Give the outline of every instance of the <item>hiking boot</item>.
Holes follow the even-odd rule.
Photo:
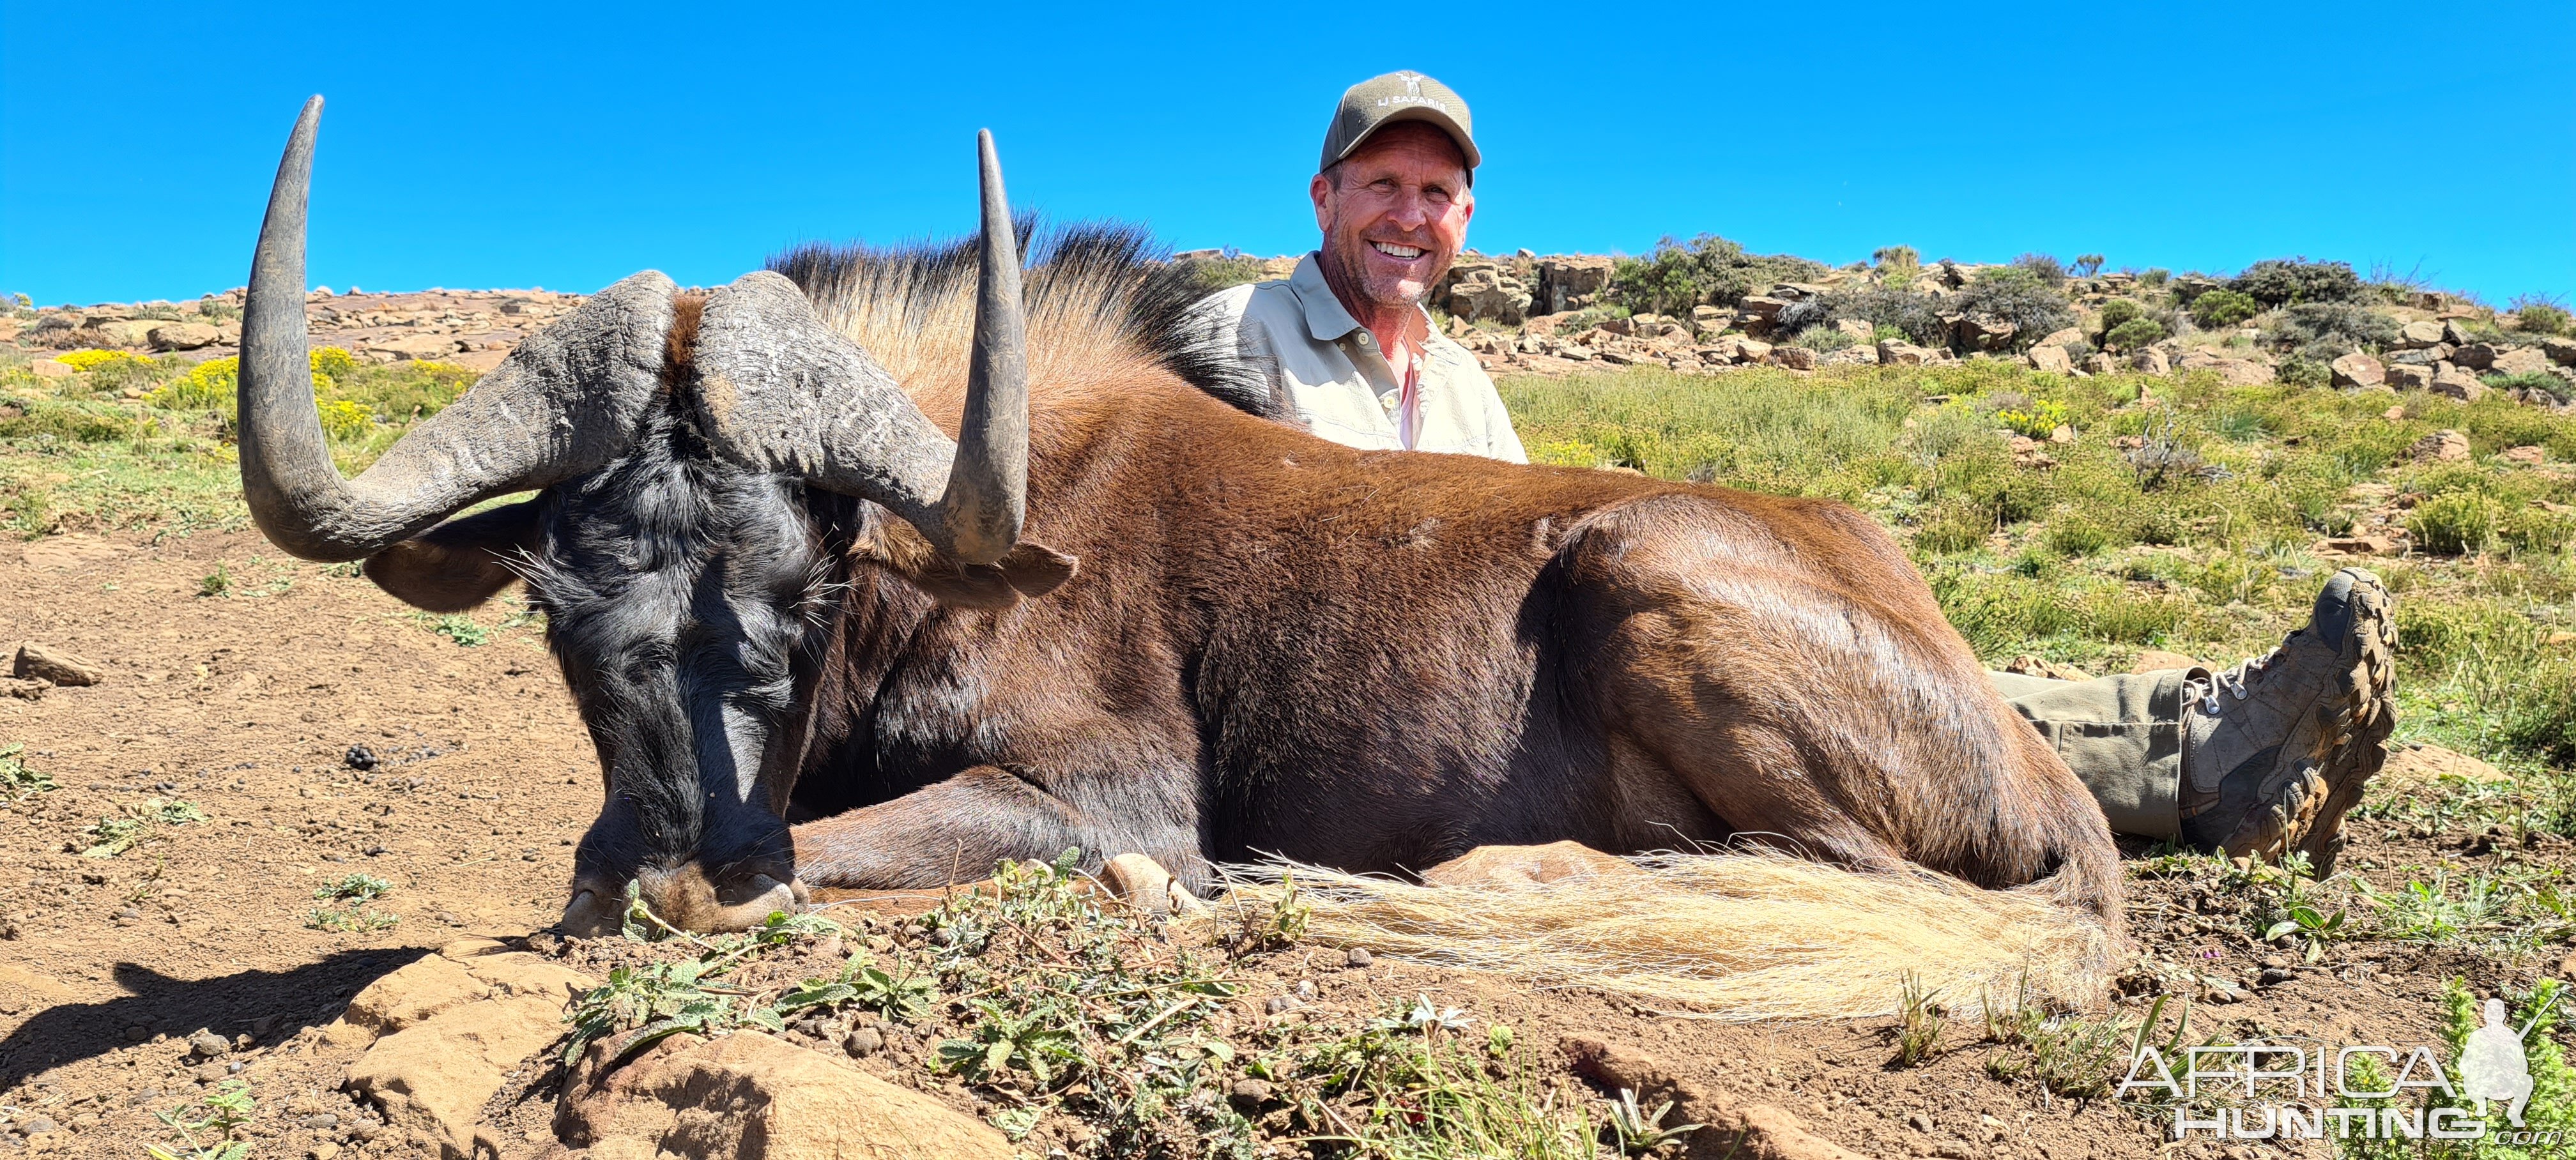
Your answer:
[[[2341,845],[2340,822],[2386,759],[2385,741],[2393,726],[2393,652],[2395,637],[2388,594],[2378,578],[2364,569],[2344,569],[2333,575],[2317,598],[2308,624],[2288,635],[2279,648],[2224,671],[2190,670],[2184,689],[2185,732],[2180,793],[2181,836],[2185,844],[2231,856],[2271,860],[2295,850],[2307,853],[2317,874],[2327,873]]]

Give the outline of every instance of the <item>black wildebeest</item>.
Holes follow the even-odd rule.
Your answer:
[[[367,559],[367,575],[413,605],[453,612],[523,578],[598,751],[606,802],[578,850],[567,927],[613,925],[629,882],[670,921],[710,930],[751,924],[813,885],[933,885],[1008,857],[1144,852],[1195,884],[1218,862],[1266,852],[1360,871],[1426,867],[1479,844],[1570,840],[1621,852],[1761,831],[1832,862],[1904,859],[1994,888],[2036,883],[2118,926],[2117,856],[2101,812],[2062,764],[2000,701],[1892,538],[1848,507],[1607,473],[1337,447],[1282,421],[1275,402],[1189,310],[1192,287],[1122,230],[1072,230],[1025,272],[987,138],[981,238],[950,249],[807,249],[702,297],[648,271],[600,291],[349,481],[335,473],[317,423],[305,356],[302,252],[318,97],[292,135],[263,226],[245,314],[240,459],[251,512],[278,546],[311,560]],[[530,489],[535,498],[451,520],[469,504]]]

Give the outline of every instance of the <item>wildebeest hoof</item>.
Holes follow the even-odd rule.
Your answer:
[[[1174,896],[1177,886],[1171,874],[1154,859],[1141,853],[1125,853],[1109,859],[1102,869],[1100,879],[1115,896],[1134,908],[1157,914],[1171,913],[1174,908]]]

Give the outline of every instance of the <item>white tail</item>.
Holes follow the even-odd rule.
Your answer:
[[[2017,994],[2065,1008],[2098,1008],[2114,965],[2115,940],[2096,919],[2053,902],[2045,890],[1991,891],[1910,865],[1858,872],[1756,848],[1741,852],[1646,855],[1599,862],[1595,870],[1540,882],[1420,885],[1287,863],[1236,868],[1231,892],[1238,907],[1279,906],[1292,876],[1300,905],[1311,906],[1307,937],[1421,962],[1520,978],[1542,986],[1591,986],[1692,1016],[1732,1021],[1883,1016],[1895,1013],[1906,974],[1912,974],[1955,1016],[1979,1015],[1988,994],[2009,1005]]]

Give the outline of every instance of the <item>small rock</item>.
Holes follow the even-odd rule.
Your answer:
[[[1230,1094],[1233,1100],[1243,1104],[1256,1105],[1268,1102],[1272,1097],[1272,1086],[1265,1081],[1257,1078],[1246,1078],[1237,1081],[1230,1087]]]
[[[1353,968],[1368,968],[1373,962],[1373,955],[1364,947],[1352,947],[1346,954],[1346,964]]]
[[[378,766],[379,760],[369,747],[362,745],[353,745],[347,751],[344,757],[344,763],[348,768],[362,772],[374,769]]]
[[[327,1131],[336,1129],[339,1124],[339,1117],[335,1114],[326,1112],[307,1116],[298,1121],[299,1126],[312,1130]]]
[[[232,1049],[228,1041],[207,1029],[200,1029],[188,1037],[188,1043],[191,1053],[199,1058],[212,1059],[227,1054]]]
[[[127,1042],[134,1043],[141,1043],[149,1039],[152,1033],[148,1027],[137,1025],[126,1027],[122,1033]]]
[[[1907,1113],[1905,1121],[1909,1127],[1919,1132],[1929,1134],[1935,1131],[1934,1125],[1929,1116],[1922,1112],[1916,1111]]]
[[[34,642],[23,642],[17,652],[13,667],[13,675],[22,679],[40,679],[49,681],[58,686],[83,687],[97,684],[104,676],[103,670],[81,658],[55,650]]]
[[[2471,455],[2469,442],[2461,432],[2449,428],[2427,434],[2410,447],[2410,457],[2417,463],[2466,461]]]
[[[47,1135],[58,1131],[58,1125],[48,1117],[41,1115],[36,1115],[19,1122],[17,1128],[23,1134],[29,1136]]]
[[[1314,999],[1318,992],[1316,985],[1311,979],[1301,979],[1293,990],[1295,998],[1301,1001],[1310,1001]]]
[[[882,1033],[874,1027],[860,1027],[850,1032],[844,1039],[842,1045],[848,1055],[861,1058],[874,1055],[885,1047]]]
[[[1293,1010],[1296,1002],[1287,995],[1275,995],[1268,998],[1265,1003],[1265,1011],[1271,1015],[1283,1014]]]
[[[2257,979],[2257,986],[2268,988],[2290,981],[2294,976],[2292,971],[2281,967],[2266,967]]]
[[[77,373],[75,369],[69,365],[52,359],[39,359],[30,363],[27,369],[39,378],[50,379],[67,378]]]
[[[307,1160],[334,1160],[340,1153],[342,1148],[336,1143],[326,1141],[317,1144],[307,1150]]]

